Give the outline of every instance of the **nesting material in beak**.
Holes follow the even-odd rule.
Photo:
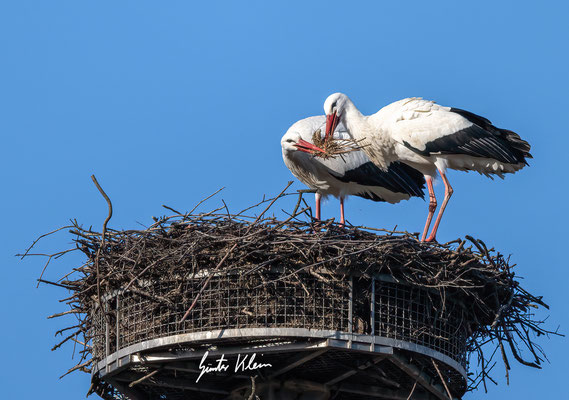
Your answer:
[[[339,122],[339,117],[336,111],[333,112],[333,113],[326,116],[326,125],[325,138],[325,142],[328,142],[331,137],[332,137],[335,130]]]
[[[316,146],[309,142],[302,139],[300,139],[294,146],[300,151],[315,155],[319,153],[325,153],[325,151],[319,147]]]

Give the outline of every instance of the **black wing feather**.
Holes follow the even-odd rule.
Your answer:
[[[475,157],[491,158],[504,163],[516,164],[521,163],[527,164],[526,158],[533,158],[529,152],[531,146],[514,132],[496,127],[487,119],[468,111],[456,108],[451,108],[450,111],[460,115],[473,124],[466,128],[445,136],[436,139],[427,143],[424,150],[420,150],[412,146],[408,143],[404,142],[405,146],[419,154],[427,156],[434,154],[463,154]]]
[[[382,198],[376,195],[376,194],[372,192],[366,193],[368,192],[364,192],[360,193],[357,193],[353,195],[360,197],[377,202],[385,202],[385,199]]]
[[[369,161],[356,168],[347,171],[342,175],[329,171],[335,178],[343,182],[351,182],[367,186],[376,186],[383,187],[391,191],[398,193],[404,193],[409,195],[423,198],[424,194],[423,190],[425,182],[423,174],[413,168],[402,163],[396,162],[390,164],[387,171],[383,171],[370,161]],[[358,194],[358,196],[371,199],[375,201],[380,201],[366,196]]]
[[[488,119],[468,111],[457,108],[451,108],[450,111],[460,115],[466,119],[494,136],[499,138],[504,142],[505,142],[510,151],[515,157],[517,161],[527,164],[526,158],[532,158],[530,151],[531,147],[529,143],[521,138],[518,134],[512,131],[495,127]]]

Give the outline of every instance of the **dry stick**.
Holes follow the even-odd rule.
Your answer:
[[[43,275],[51,261],[54,257],[56,259],[65,254],[72,251],[77,250],[75,249],[68,249],[68,250],[61,252],[56,253],[51,255],[46,255],[48,256],[48,260],[44,266],[40,275],[39,279],[40,281],[43,277]],[[39,255],[44,255],[42,254],[27,254],[28,256]],[[39,287],[39,280],[36,286],[36,288]]]
[[[298,272],[302,271],[306,269],[315,267],[322,264],[328,263],[335,260],[354,255],[367,251],[376,246],[374,245],[363,249],[349,253],[344,254],[328,259],[302,267],[298,269],[294,272],[274,280],[269,281],[268,283],[273,283],[281,280],[286,279]],[[261,287],[263,285],[259,285],[253,288],[255,289]]]
[[[485,256],[487,260],[491,263],[494,268],[496,268],[496,265],[493,258],[490,255],[486,247],[482,241],[476,239],[469,235],[465,235],[465,238],[472,242],[477,248],[480,252],[482,256]]]
[[[520,363],[527,366],[532,367],[539,369],[542,369],[540,368],[542,367],[535,363],[524,361],[519,355],[515,347],[513,342],[513,338],[511,337],[510,333],[507,329],[503,320],[502,319],[501,324],[504,332],[507,338],[507,340],[510,346],[510,349],[515,359]]]
[[[497,313],[491,326],[489,328],[494,329],[502,319],[502,315],[504,311],[508,310],[511,305],[514,298],[514,293],[513,290],[508,301],[500,307]]]
[[[434,366],[439,376],[439,377],[445,388],[450,400],[454,399],[453,398],[449,389],[435,361],[433,360],[435,359],[431,359],[432,363]]]
[[[258,396],[255,396],[256,387],[255,380],[255,378],[258,376],[252,376],[250,377],[251,381],[251,393],[249,397],[248,396],[248,400],[253,400],[257,397],[258,399]]]
[[[503,346],[502,340],[496,328],[494,328],[495,332],[499,345],[499,346],[504,364],[506,373],[507,384],[509,385],[509,370],[511,369]]]
[[[70,335],[61,341],[52,348],[51,351],[53,351],[59,348],[60,347],[69,340],[78,335],[78,331],[74,332]]]
[[[57,331],[54,336],[56,337],[66,331],[72,329],[77,328],[81,328],[83,324],[84,323],[80,323],[80,324],[74,326],[68,327],[62,329]],[[80,329],[78,329],[78,332],[82,330]]]
[[[191,215],[199,206],[200,205],[209,199],[214,196],[221,191],[225,189],[225,187],[222,187],[212,194],[207,197],[203,199],[189,212],[184,215],[188,216]]]
[[[74,371],[81,368],[85,367],[90,364],[91,364],[91,360],[88,361],[81,364],[79,364],[70,369],[63,375],[58,379],[60,379],[64,377]]]
[[[215,273],[227,258],[230,254],[237,246],[238,243],[235,243],[227,252],[225,255],[210,274],[202,286],[202,287],[191,305],[182,318],[180,322],[180,326],[184,322],[189,315],[192,310],[195,306],[201,295],[207,286],[212,277],[216,274]]]
[[[303,194],[306,193],[316,193],[316,190],[314,189],[303,189],[297,191],[299,195],[299,197],[294,209],[292,213],[292,215],[296,214],[297,211],[303,198]]]
[[[416,388],[417,384],[417,380],[415,380],[415,382],[409,395],[407,398],[407,400],[410,400]]]
[[[213,276],[234,249],[237,247],[238,243],[235,243],[227,252],[208,277],[192,303],[190,307],[186,312],[180,321],[180,325],[184,322],[191,312],[194,307]],[[270,207],[285,193],[288,188],[292,185],[293,181],[289,181],[287,185],[270,203],[257,217],[253,223],[251,223],[249,227],[245,233],[246,236],[254,226],[261,218]]]
[[[284,191],[279,194],[279,195],[272,199],[266,199],[264,195],[262,200],[256,204],[248,207],[242,210],[238,213],[233,216],[236,217],[243,215],[242,214],[263,204],[270,201],[274,202],[275,201],[282,197],[294,195],[296,195],[299,193],[283,193]],[[287,188],[294,182],[290,181],[288,186],[287,184]]]
[[[146,297],[156,302],[172,306],[175,304],[170,300],[168,299],[158,295],[154,295],[143,290],[138,289],[133,287],[129,290],[133,293],[143,297]]]
[[[230,222],[232,222],[232,218],[228,208],[224,200],[222,198],[221,200],[227,213],[227,217]]]
[[[161,371],[162,369],[163,368],[159,368],[155,370],[139,379],[130,383],[129,386],[131,388],[136,385],[155,375]]]
[[[38,283],[38,287],[39,285],[39,283],[43,283],[52,285],[56,286],[61,287],[68,290],[73,290],[73,287],[68,286],[54,282],[42,279],[37,279]]]
[[[51,315],[46,318],[49,319],[50,319],[59,317],[64,315],[71,314],[82,313],[81,311],[76,309],[72,309],[64,312]]]
[[[164,255],[160,259],[156,260],[144,268],[138,275],[131,279],[131,280],[125,287],[122,291],[123,293],[127,291],[132,284],[137,280],[147,271],[152,267],[168,257],[168,254]]]
[[[92,348],[92,346],[88,345],[83,342],[80,341],[75,338],[70,339],[77,343],[84,346],[85,347]]]
[[[103,224],[101,242],[100,246],[97,250],[95,260],[97,284],[97,294],[99,306],[102,313],[103,311],[101,296],[100,291],[100,280],[99,261],[101,249],[103,249],[105,242],[105,236],[108,223],[112,216],[112,204],[109,198],[99,184],[94,174],[90,176],[92,180],[101,194],[105,199],[108,205],[108,215]]]
[[[305,207],[307,208],[304,208],[297,213],[295,208],[295,213],[293,213],[290,217],[283,221],[279,224],[274,227],[273,230],[276,230],[283,226],[287,224],[292,220],[301,215],[310,209],[310,207]]]
[[[76,349],[76,344],[77,344],[75,339],[73,338],[72,337],[73,342],[74,340],[73,347],[72,359],[74,359],[74,357]],[[76,334],[76,336],[79,335],[79,330]]]
[[[292,212],[292,215],[295,215],[300,205],[301,201],[303,197],[303,192],[302,194],[299,190],[299,195],[298,200]]]
[[[273,199],[270,203],[258,216],[248,229],[247,232],[249,232],[252,228],[261,218],[265,213],[265,212],[269,210],[272,206],[286,191],[293,183],[293,181],[289,181],[285,188]]]
[[[164,205],[162,205],[162,207],[167,209],[173,212],[178,215],[183,215],[183,214],[176,210],[168,206]]]
[[[64,229],[69,228],[73,228],[73,226],[64,226],[42,235],[37,238],[28,248],[25,252],[24,254],[19,254],[16,256],[21,256],[21,259],[25,259],[24,258],[39,240],[40,240],[44,237],[48,236],[57,232]]]

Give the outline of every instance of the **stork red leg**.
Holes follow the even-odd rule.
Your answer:
[[[316,219],[319,220],[321,219],[321,197],[320,193],[315,193],[315,200],[316,206],[315,204],[316,214]]]
[[[343,226],[344,226],[345,222],[344,211],[344,198],[342,195],[340,198],[340,206],[341,216],[340,225]]]
[[[440,209],[436,220],[430,235],[429,236],[426,241],[429,242],[435,240],[437,231],[444,212],[448,202],[453,193],[453,189],[450,184],[444,172],[439,169],[438,170],[443,180],[445,187],[445,197]]]
[[[435,194],[433,187],[432,177],[425,174],[425,179],[427,184],[429,195],[429,211],[427,219],[422,236],[421,241],[425,241],[433,216],[437,206],[437,202]]]

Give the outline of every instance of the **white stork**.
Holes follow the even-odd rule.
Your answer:
[[[423,241],[434,241],[442,216],[453,191],[446,175],[447,168],[465,171],[473,170],[490,177],[494,174],[503,178],[504,173],[513,173],[527,165],[526,158],[531,158],[530,145],[513,132],[493,126],[489,120],[465,110],[437,105],[434,101],[424,100],[420,98],[407,98],[388,105],[372,115],[365,117],[345,94],[336,93],[329,96],[324,103],[324,109],[327,115],[326,138],[329,138],[339,122],[343,123],[352,139],[361,140],[364,151],[373,163],[385,170],[389,162],[400,161],[422,172],[426,180],[430,198],[428,215],[422,237]],[[430,235],[426,238],[437,204],[432,181],[438,169],[445,186],[445,197]]]
[[[354,195],[375,201],[385,201],[391,203],[396,203],[414,196],[424,198],[423,190],[425,181],[423,176],[419,171],[399,162],[391,163],[385,172],[375,166],[361,150],[344,153],[342,157],[325,159],[313,155],[315,151],[324,151],[309,142],[312,138],[314,132],[320,129],[323,137],[326,120],[325,116],[315,116],[298,121],[289,128],[281,140],[283,159],[286,165],[297,178],[311,189],[315,189],[316,215],[317,220],[321,218],[321,212],[320,203],[322,196],[332,195],[340,199],[341,224],[345,224],[344,205],[345,196]],[[343,126],[339,125],[334,135],[337,140],[349,137]]]

